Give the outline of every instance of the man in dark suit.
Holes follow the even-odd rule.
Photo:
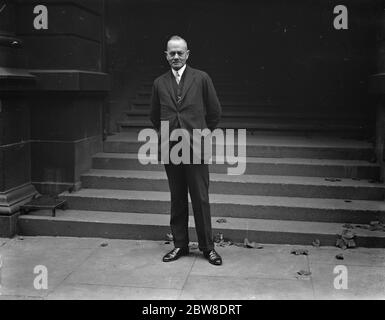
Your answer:
[[[150,118],[156,130],[160,131],[161,121],[168,121],[170,133],[175,129],[185,129],[192,138],[193,129],[205,129],[214,130],[219,122],[221,114],[221,107],[211,79],[207,73],[190,67],[186,65],[189,55],[186,41],[178,36],[172,36],[167,44],[166,57],[171,67],[170,71],[159,77],[154,81],[151,101],[151,111]],[[213,265],[222,265],[222,260],[219,254],[215,251],[212,234],[210,207],[208,190],[209,186],[209,172],[207,163],[202,162],[198,163],[194,162],[175,164],[171,162],[165,165],[171,196],[171,217],[170,222],[175,248],[163,257],[164,262],[174,261],[184,255],[189,255],[188,214],[188,194],[189,192],[192,204],[199,247],[206,259]],[[170,149],[176,143],[170,142]]]

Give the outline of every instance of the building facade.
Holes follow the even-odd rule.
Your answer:
[[[226,103],[236,105],[225,120],[223,127],[246,128],[251,131],[266,130],[323,131],[342,131],[350,135],[373,140],[375,160],[383,167],[383,158],[385,118],[385,11],[380,1],[352,0],[345,4],[347,11],[347,28],[344,28],[343,11],[334,11],[339,1],[297,1],[288,3],[284,1],[246,1],[70,0],[2,0],[0,7],[0,236],[13,236],[16,232],[20,206],[39,194],[57,195],[64,191],[82,189],[80,176],[91,168],[93,155],[103,150],[103,141],[108,135],[129,128],[147,127],[147,108],[137,109],[138,105],[148,106],[149,91],[153,78],[168,68],[163,53],[167,39],[174,34],[179,34],[188,40],[191,56],[189,62],[192,66],[208,71]],[[227,98],[228,91],[235,94]],[[246,106],[242,112],[238,105]]]

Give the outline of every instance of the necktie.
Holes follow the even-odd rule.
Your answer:
[[[177,70],[176,72],[176,76],[175,74],[177,84],[179,85],[180,80],[180,76]]]

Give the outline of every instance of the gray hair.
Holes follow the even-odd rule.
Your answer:
[[[170,37],[167,43],[167,47],[168,47],[168,43],[173,40],[180,40],[184,42],[185,42],[186,46],[186,50],[187,48],[188,50],[187,41],[181,37],[177,35],[174,35]]]

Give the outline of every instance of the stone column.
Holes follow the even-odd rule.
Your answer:
[[[377,97],[376,114],[376,128],[375,151],[377,159],[381,167],[381,173],[380,180],[385,182],[385,155],[384,151],[385,145],[385,5],[378,9],[379,13],[377,21],[376,44],[376,74],[372,75],[370,81],[370,91]]]
[[[24,61],[30,73],[36,76],[37,82],[33,97],[29,100],[31,107],[31,171],[32,183],[41,194],[57,195],[66,190],[78,190],[81,186],[80,176],[91,168],[93,154],[102,151],[103,135],[103,111],[104,101],[109,88],[109,76],[105,73],[104,58],[104,0],[66,0],[60,1],[18,0],[18,33],[23,41],[26,54]],[[34,28],[33,21],[37,16],[34,12],[36,7],[45,4],[48,22],[45,28]]]
[[[16,27],[15,14],[16,7],[12,0],[0,1],[0,129],[0,237],[10,237],[16,233],[16,223],[19,207],[30,200],[37,192],[31,183],[31,175],[30,110],[24,93],[34,85],[34,77],[21,67],[22,41],[15,36]]]

